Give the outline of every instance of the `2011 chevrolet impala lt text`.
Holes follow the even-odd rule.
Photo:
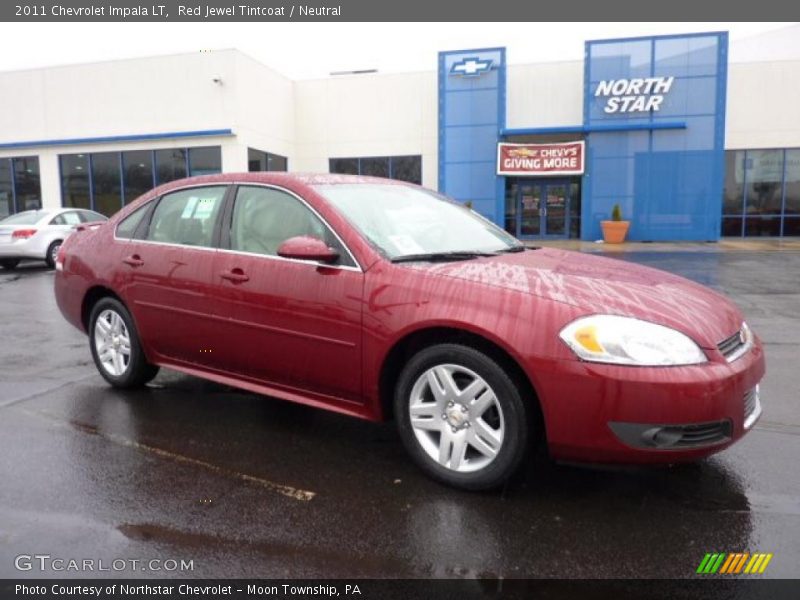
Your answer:
[[[668,463],[695,460],[721,450],[745,435],[761,414],[759,383],[765,372],[764,349],[733,304],[712,290],[671,274],[611,259],[554,249],[530,249],[471,210],[420,187],[394,181],[350,176],[251,173],[206,176],[169,183],[146,194],[103,224],[82,226],[64,242],[57,258],[55,288],[58,305],[69,322],[87,333],[96,366],[107,381],[120,388],[144,385],[165,367],[263,394],[373,420],[394,418],[411,457],[431,476],[455,486],[480,490],[500,485],[516,470],[534,441],[543,441],[554,459],[606,463]]]

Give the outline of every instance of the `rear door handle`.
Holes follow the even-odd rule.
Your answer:
[[[140,257],[139,255],[135,254],[125,258],[124,257],[123,262],[133,267],[139,267],[144,265],[144,261]]]
[[[242,270],[238,268],[233,269],[228,271],[224,271],[221,273],[221,277],[234,283],[241,283],[249,281],[249,276],[245,274]]]

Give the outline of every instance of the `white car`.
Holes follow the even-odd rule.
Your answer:
[[[22,259],[44,260],[51,269],[55,266],[55,260],[63,240],[78,226],[85,223],[106,221],[107,217],[99,213],[85,209],[62,208],[23,211],[0,220],[0,267],[9,270],[14,269]]]

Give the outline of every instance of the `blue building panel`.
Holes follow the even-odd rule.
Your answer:
[[[586,171],[583,183],[581,237],[589,240],[601,237],[600,221],[609,218],[614,204],[620,203],[625,218],[631,220],[630,239],[659,241],[676,240],[715,240],[719,238],[724,166],[724,141],[727,40],[726,32],[688,35],[593,41],[586,43],[584,123],[587,143]],[[621,125],[636,127],[640,131],[603,132],[602,126]],[[641,96],[646,104],[655,95],[661,99],[644,110],[632,103]],[[684,128],[658,129],[659,123],[683,122]]]
[[[503,178],[496,175],[496,150],[500,130],[505,126],[505,48],[488,48],[440,53],[438,70],[439,116],[439,190],[461,202],[471,201],[474,209],[497,223],[502,218],[502,207],[497,191],[503,187]]]

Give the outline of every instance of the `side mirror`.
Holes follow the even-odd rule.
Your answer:
[[[337,259],[340,255],[334,249],[330,248],[322,241],[317,238],[306,236],[297,236],[288,239],[281,243],[277,251],[278,256],[286,258],[316,261],[327,263],[331,263]]]

